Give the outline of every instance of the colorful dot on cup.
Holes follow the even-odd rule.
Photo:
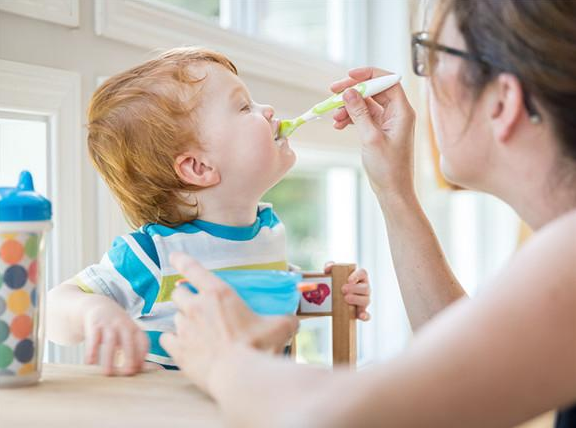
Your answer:
[[[32,234],[27,240],[25,244],[25,250],[26,254],[29,258],[34,259],[37,257],[39,248],[39,238],[37,234]]]
[[[21,367],[18,371],[18,375],[22,376],[25,375],[35,372],[36,369],[34,364],[30,363],[31,364],[26,364],[22,366]]]
[[[37,304],[37,290],[35,287],[31,292],[30,294],[31,302],[34,308]]]
[[[6,304],[3,298],[0,295],[0,315],[1,315],[5,312],[6,308]]]
[[[8,309],[15,314],[21,314],[27,311],[30,305],[30,298],[27,292],[23,290],[13,291],[8,297],[7,302]]]
[[[10,329],[7,323],[1,320],[0,321],[0,343],[3,342],[9,337],[10,333]]]
[[[4,281],[8,287],[14,289],[18,289],[24,286],[27,280],[28,276],[26,269],[19,265],[14,265],[5,270],[4,277]]]
[[[7,264],[11,265],[20,262],[24,254],[24,248],[21,243],[16,240],[12,239],[7,239],[0,247],[0,258]]]
[[[26,339],[19,342],[16,346],[14,350],[14,356],[19,362],[23,363],[27,363],[31,361],[33,357],[34,353],[34,346],[32,340]]]
[[[27,315],[17,315],[12,321],[10,326],[10,330],[13,336],[19,339],[24,339],[29,337],[32,331],[33,327],[33,323],[32,318]]]
[[[34,259],[30,264],[28,268],[28,277],[31,282],[36,285],[38,284],[37,279],[38,281],[38,264],[37,259]]]
[[[12,350],[8,346],[1,344],[0,345],[0,369],[3,369],[9,367],[13,360],[13,354]]]

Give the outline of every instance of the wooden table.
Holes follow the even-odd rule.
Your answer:
[[[167,371],[151,371],[132,377],[103,377],[97,367],[76,365],[59,365],[49,364],[44,366],[42,381],[37,386],[8,389],[0,389],[0,427],[5,428],[27,427],[58,428],[75,427],[79,428],[132,427],[140,428],[223,427],[224,423],[214,402],[194,387],[179,372]]]

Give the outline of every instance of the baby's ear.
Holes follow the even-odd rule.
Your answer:
[[[174,168],[180,179],[186,183],[200,187],[210,187],[220,183],[220,176],[215,166],[212,166],[211,162],[201,154],[189,151],[181,154],[176,159],[174,163]]]

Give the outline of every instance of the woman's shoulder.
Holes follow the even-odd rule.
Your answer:
[[[566,250],[576,251],[576,208],[566,213],[545,225],[541,229],[534,233],[533,237],[528,242],[529,245],[547,248],[560,246]]]
[[[533,234],[531,238],[526,242],[513,259],[511,269],[523,271],[527,276],[535,281],[547,275],[549,283],[571,283],[573,289],[576,290],[576,210],[572,210],[549,223]]]

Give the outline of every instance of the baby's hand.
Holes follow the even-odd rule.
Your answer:
[[[360,268],[351,273],[348,279],[348,282],[342,286],[342,293],[344,294],[346,302],[351,305],[356,306],[356,316],[359,320],[366,321],[370,320],[370,315],[366,310],[370,303],[370,295],[371,291],[369,283],[368,275],[365,269]],[[325,273],[330,275],[334,262],[328,262],[325,266]]]
[[[86,350],[85,359],[87,364],[100,364],[107,376],[116,375],[133,375],[143,370],[145,358],[149,347],[148,337],[121,307],[107,297],[101,296],[101,299],[87,310],[84,319],[85,343]],[[117,363],[116,357],[120,350],[123,358]],[[98,362],[98,353],[101,354]]]

